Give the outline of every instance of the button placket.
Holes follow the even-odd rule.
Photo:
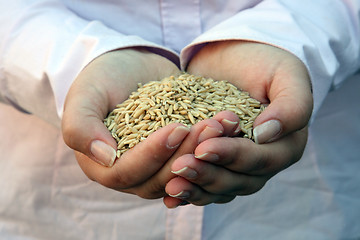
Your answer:
[[[170,0],[161,0],[160,5],[161,11],[162,25],[163,37],[164,45],[178,52],[184,47],[188,44],[194,39],[201,34],[200,4],[200,0],[184,0],[180,1]]]

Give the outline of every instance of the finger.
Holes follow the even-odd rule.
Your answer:
[[[254,123],[254,136],[255,142],[260,143],[270,142],[280,138],[292,132],[302,129],[307,125],[311,115],[313,106],[313,97],[312,97],[310,80],[305,67],[298,59],[291,58],[291,60],[281,63],[273,78],[268,85],[268,96],[270,103],[267,107],[256,119]]]
[[[235,136],[239,134],[241,130],[239,123],[240,122],[239,118],[234,112],[230,111],[226,110],[228,111],[223,111],[216,114],[212,119],[216,120],[220,123],[221,123],[224,129],[224,133],[223,136]]]
[[[229,195],[248,195],[260,190],[268,179],[267,176],[252,176],[231,171],[221,166],[219,166],[203,161],[196,159],[194,155],[188,154],[176,159],[172,166],[172,172],[184,178],[200,187],[204,190],[212,194]],[[173,191],[173,189],[168,188],[169,191]]]
[[[198,159],[209,162],[214,164],[223,166],[232,171],[254,175],[273,175],[291,165],[300,159],[303,153],[307,139],[307,128],[288,135],[285,137],[274,142],[265,144],[256,144],[249,139],[239,138],[215,138],[207,140],[198,146],[195,151],[195,155]]]
[[[78,160],[80,166],[90,179],[94,180],[107,187],[112,188],[117,190],[121,190],[139,185],[146,181],[156,173],[166,162],[176,150],[181,143],[190,132],[190,129],[179,123],[174,123],[160,129],[153,133],[145,140],[123,154],[119,160],[118,159],[112,168],[107,168],[95,163],[84,155],[80,158]]]
[[[62,126],[63,137],[66,144],[71,148],[84,154],[93,160],[105,166],[112,166],[116,157],[116,150],[117,145],[111,134],[102,121],[107,113],[107,101],[100,92],[104,92],[100,86],[85,85],[80,81],[74,83],[68,95],[64,111],[63,113]]]
[[[185,201],[195,205],[202,206],[212,203],[225,203],[230,201],[234,199],[236,195],[224,195],[212,194],[205,191],[196,185],[191,183],[185,179],[180,177],[171,179],[166,186],[166,191],[170,196],[164,198],[164,202],[167,207],[171,208],[175,207],[172,204],[180,203],[169,199],[174,198],[181,200],[181,202]]]
[[[187,205],[190,203],[185,200],[182,200],[178,198],[171,197],[167,195],[163,197],[163,202],[166,207],[170,209],[177,208],[178,206]]]
[[[211,119],[206,119],[196,124],[191,127],[190,132],[171,158],[167,163],[165,167],[160,171],[167,172],[171,172],[170,167],[172,162],[179,157],[185,154],[189,154],[194,152],[197,146],[204,141],[216,137],[222,136],[224,131],[222,125],[218,121]],[[166,180],[169,180],[166,176]]]
[[[153,80],[158,80],[175,73],[179,72],[178,68],[170,61],[158,55],[150,53],[142,49],[124,49],[122,50],[109,52],[97,58],[88,65],[79,75],[72,85],[67,95],[64,107],[62,126],[63,135],[65,143],[71,148],[84,154],[95,161],[106,166],[111,166],[114,162],[116,155],[116,143],[102,122],[106,115],[110,111],[119,103],[125,100],[132,91],[136,90],[137,83],[144,83]]]
[[[97,166],[88,159],[85,161],[80,160],[79,164],[87,174],[89,178],[94,180],[107,187],[124,191],[124,189],[129,188],[139,196],[148,199],[160,197],[164,194],[165,184],[176,175],[171,173],[169,165],[173,156],[180,155],[184,153],[193,152],[196,146],[201,142],[210,138],[223,135],[223,129],[221,124],[217,120],[207,119],[193,126],[184,141],[182,138],[181,145],[177,144],[169,150],[165,148],[167,144],[165,140],[171,128],[177,124],[172,124],[158,130],[152,134],[143,142],[135,146],[133,150],[128,150],[115,164],[112,168],[106,168]]]
[[[202,142],[208,139],[215,137],[221,136],[223,133],[223,128],[221,124],[217,121],[212,119],[206,119],[192,126],[189,133],[176,151],[168,160],[164,166],[153,176],[147,181],[138,188],[138,192],[139,191],[144,194],[150,189],[155,192],[164,192],[165,187],[166,183],[176,175],[171,172],[171,165],[174,160],[180,156],[189,153],[193,153],[196,147]],[[158,153],[161,154],[161,152]]]

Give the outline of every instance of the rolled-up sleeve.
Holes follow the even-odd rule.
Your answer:
[[[206,43],[215,41],[232,40],[243,40],[261,42],[287,50],[297,56],[306,66],[312,81],[314,102],[314,116],[320,107],[328,92],[337,87],[350,75],[358,69],[360,64],[359,12],[360,6],[360,1],[356,0],[332,1],[324,0],[314,1],[270,0],[261,2],[255,6],[239,13],[210,29],[197,38],[182,51],[181,55],[182,69],[186,67],[192,56]]]

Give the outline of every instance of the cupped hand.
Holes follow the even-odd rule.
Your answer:
[[[132,151],[117,160],[113,166],[116,156],[116,151],[117,144],[102,121],[110,111],[114,109],[116,105],[127,99],[131,92],[136,90],[137,84],[160,79],[180,72],[176,65],[167,59],[142,49],[123,49],[106,53],[92,61],[78,76],[72,85],[67,95],[62,121],[62,131],[64,140],[69,147],[75,150],[77,159],[82,169],[88,177],[108,187],[120,189],[133,187],[145,181],[156,173],[176,150],[189,132],[189,129],[179,124],[172,124],[151,135],[148,140],[138,146],[136,151]]]
[[[258,117],[254,123],[254,133],[256,142],[261,143],[273,141],[295,131],[302,129],[307,125],[311,115],[313,106],[313,102],[311,84],[306,67],[296,56],[286,51],[276,47],[261,43],[237,41],[224,41],[209,44],[200,50],[198,54],[193,58],[188,66],[188,71],[191,73],[209,77],[219,80],[227,80],[239,88],[248,92],[254,98],[260,101],[264,104],[269,104],[264,112]]]
[[[77,159],[80,166],[89,178],[105,186],[122,192],[134,194],[146,199],[152,199],[166,196],[165,187],[170,180],[177,176],[171,170],[171,166],[173,161],[183,155],[193,153],[195,149],[200,143],[209,139],[221,136],[224,130],[220,123],[213,119],[210,119],[199,122],[190,129],[181,124],[177,123],[171,124],[154,132],[145,140],[123,154],[111,168],[100,165],[90,159],[82,153],[76,152]]]
[[[109,132],[104,125],[103,121],[107,114],[114,109],[116,105],[122,102],[128,98],[131,92],[136,91],[138,83],[144,83],[154,80],[159,80],[163,78],[179,72],[177,66],[165,58],[142,49],[124,49],[106,53],[97,58],[90,63],[82,71],[74,81],[67,95],[64,107],[62,122],[62,131],[65,142],[73,149],[84,154],[93,160],[107,166],[111,166],[115,158],[116,143]]]
[[[191,73],[214,78],[220,80],[227,80],[239,88],[249,92],[251,96],[268,105],[264,112],[260,114],[254,123],[254,133],[257,144],[249,140],[236,137],[238,129],[238,119],[235,114],[224,112],[214,117],[224,128],[224,136],[217,138],[213,138],[203,142],[195,149],[195,153],[182,156],[175,160],[171,167],[172,171],[180,177],[174,178],[166,185],[166,191],[170,196],[164,198],[165,206],[174,207],[178,205],[184,200],[197,205],[205,205],[211,203],[221,203],[228,202],[237,196],[251,194],[261,189],[269,179],[277,173],[290,166],[301,158],[307,139],[307,127],[312,111],[312,98],[310,81],[304,64],[292,54],[284,50],[264,44],[251,42],[234,41],[209,43],[197,53],[188,66],[188,71]]]
[[[224,131],[222,125],[214,119],[208,119],[198,123],[190,128],[178,123],[171,124],[154,132],[145,140],[126,152],[114,162],[115,156],[116,143],[103,122],[106,115],[119,103],[127,99],[131,92],[135,90],[138,82],[144,83],[153,80],[158,80],[179,73],[177,67],[166,59],[142,50],[129,49],[111,52],[97,58],[84,69],[73,84],[67,96],[62,124],[63,137],[66,143],[75,151],[75,155],[80,166],[86,175],[92,180],[97,182],[106,187],[123,192],[134,194],[147,199],[152,199],[166,196],[165,185],[177,175],[172,173],[170,168],[173,161],[184,154],[194,153],[196,147],[202,142],[208,139],[221,136]]]

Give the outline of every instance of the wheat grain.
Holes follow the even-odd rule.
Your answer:
[[[254,119],[266,108],[259,101],[250,97],[249,93],[239,90],[233,85],[225,81],[216,81],[210,78],[205,78],[184,73],[178,76],[171,76],[159,81],[153,81],[143,85],[139,83],[137,91],[132,93],[127,100],[117,105],[113,111],[104,119],[104,123],[118,144],[117,157],[119,158],[123,153],[148,137],[152,133],[160,128],[172,123],[178,122],[189,126],[193,125],[202,120],[210,118],[214,116],[219,112],[225,110],[230,110],[237,114],[240,120],[239,124],[243,133],[242,137],[253,138],[252,130]]]

